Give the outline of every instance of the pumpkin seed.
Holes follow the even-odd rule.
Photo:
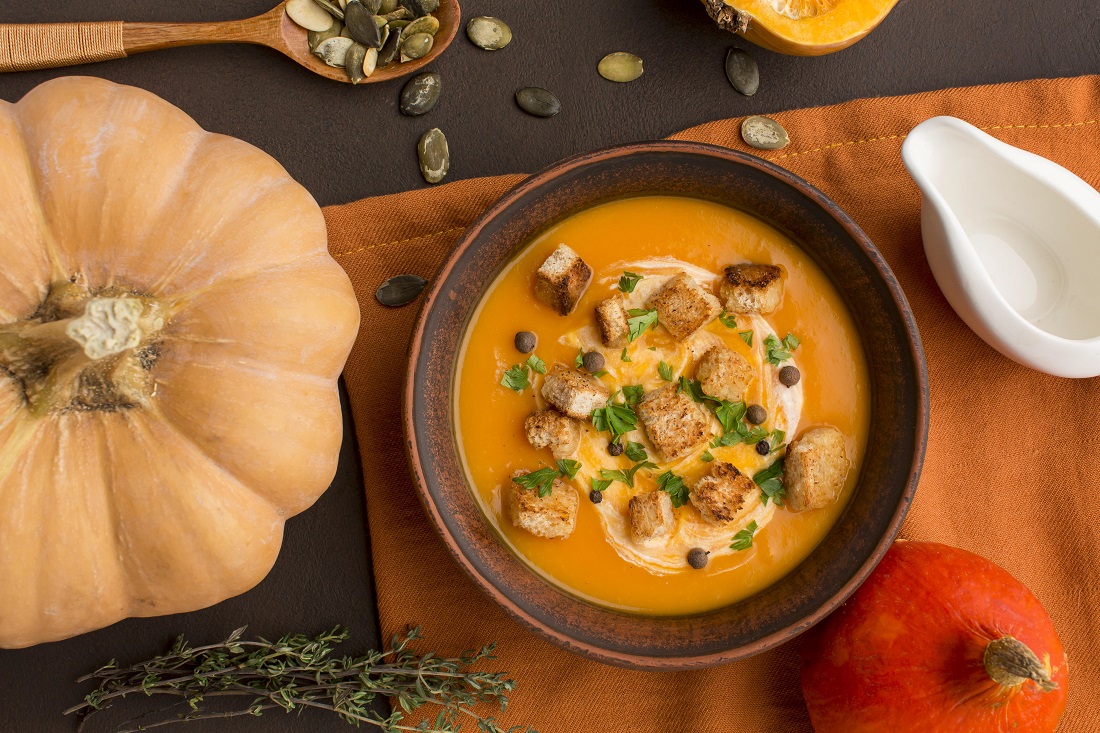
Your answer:
[[[468,38],[475,45],[485,50],[498,50],[507,46],[512,41],[512,32],[509,26],[500,19],[489,16],[479,16],[470,20],[466,28]]]
[[[422,58],[427,55],[432,49],[434,40],[432,36],[426,33],[416,33],[401,42],[401,62]]]
[[[351,39],[350,31],[345,27],[343,27],[339,36]]]
[[[332,18],[332,25],[328,30],[320,32],[313,31],[309,31],[307,35],[308,44],[311,51],[314,51],[321,42],[330,38],[340,36],[344,28],[341,22]]]
[[[378,68],[384,68],[390,64],[396,56],[399,48],[401,33],[394,31],[389,36],[379,52],[378,59]]]
[[[439,8],[439,0],[399,0],[399,4],[406,9],[415,17],[421,17],[433,12]]]
[[[404,28],[402,32],[403,36],[407,37],[419,33],[424,33],[433,36],[438,32],[440,25],[438,20],[432,16],[426,16],[409,22]]]
[[[378,15],[381,7],[382,0],[359,0],[370,13]]]
[[[392,31],[400,31],[409,25],[413,21],[405,20],[394,20],[387,23],[387,27]]]
[[[433,184],[442,181],[449,169],[450,158],[447,141],[442,131],[437,128],[433,128],[424,134],[421,138],[418,145],[418,153],[420,168],[423,176],[426,181]]]
[[[404,8],[399,8],[389,13],[382,15],[387,21],[411,19],[411,17],[409,12]]]
[[[351,47],[356,43],[352,39],[341,37],[334,37],[326,40],[321,43],[314,52],[325,63],[330,66],[341,68],[345,67],[346,63],[346,57]]]
[[[519,90],[515,96],[518,106],[527,113],[537,117],[547,118],[552,117],[559,113],[561,105],[557,97],[551,92],[545,89],[537,87],[528,87]]]
[[[338,5],[328,0],[313,0],[313,2],[321,7],[334,17],[342,21],[344,20],[344,13]]]
[[[358,43],[354,43],[346,54],[345,61],[345,66],[352,84],[358,84],[366,78],[363,67],[367,49],[366,47]]]
[[[352,38],[359,43],[370,48],[379,48],[381,44],[381,37],[379,27],[374,20],[374,15],[357,0],[351,0],[345,13],[345,25]]]
[[[725,63],[725,72],[730,83],[737,91],[746,96],[752,96],[758,91],[760,81],[758,65],[749,52],[739,48],[731,48],[727,55]]]
[[[329,30],[332,25],[332,16],[313,0],[289,0],[286,5],[286,13],[294,23],[307,30],[320,33]]]
[[[616,52],[609,54],[602,58],[598,65],[598,73],[603,77],[611,81],[623,83],[630,82],[640,77],[643,73],[643,60],[636,55],[624,52]]]
[[[427,284],[427,280],[417,275],[411,274],[403,274],[391,278],[382,283],[376,291],[376,298],[380,304],[389,307],[397,307],[409,304],[419,296]]]
[[[377,62],[379,53],[378,49],[366,49],[364,60],[362,66],[362,70],[365,77],[370,77],[375,71],[377,67]]]
[[[400,97],[400,111],[407,116],[419,116],[431,111],[437,103],[441,93],[442,86],[439,74],[432,72],[425,72],[414,77],[405,84]]]
[[[741,127],[741,133],[744,140],[750,147],[766,150],[777,150],[786,147],[790,141],[788,134],[784,128],[776,121],[770,118],[762,116],[753,116],[744,120]]]
[[[378,14],[385,15],[394,11],[399,5],[398,0],[381,0],[379,9],[376,11]]]

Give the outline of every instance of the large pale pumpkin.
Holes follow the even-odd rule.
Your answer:
[[[148,92],[91,78],[66,78],[44,83],[15,105],[0,102],[0,647],[19,647],[72,636],[132,616],[150,616],[199,609],[249,589],[264,577],[277,557],[285,519],[314,503],[334,476],[342,431],[336,382],[357,331],[358,310],[348,278],[327,252],[325,222],[313,198],[266,153],[235,139],[205,132],[183,112]]]
[[[720,27],[742,35],[751,42],[777,52],[801,56],[817,56],[844,49],[866,36],[888,15],[898,0],[702,0],[708,12]]]

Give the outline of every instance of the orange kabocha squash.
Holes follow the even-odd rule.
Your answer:
[[[1036,597],[1004,569],[970,552],[935,543],[896,542],[873,573],[845,605],[805,635],[802,651],[802,685],[815,733],[1054,733],[1066,705],[1068,672],[1066,656],[1050,618]]]
[[[183,112],[148,92],[91,78],[66,78],[44,83],[15,105],[0,101],[0,624],[0,647],[21,647],[97,629],[129,616],[151,616],[199,609],[249,589],[266,575],[279,552],[284,520],[312,504],[334,477],[342,429],[336,382],[357,331],[358,310],[348,277],[327,253],[325,221],[313,198],[269,156],[244,142],[203,131]]]
[[[813,56],[827,54],[846,48],[863,38],[881,22],[896,4],[898,0],[702,0],[712,18],[724,29],[740,34],[753,43],[777,52],[801,56]]]

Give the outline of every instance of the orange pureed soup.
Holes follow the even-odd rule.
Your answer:
[[[464,336],[456,379],[456,425],[460,452],[476,497],[499,536],[531,567],[567,591],[598,604],[650,615],[673,615],[700,612],[734,603],[776,582],[812,552],[838,518],[854,488],[866,444],[869,421],[868,373],[858,334],[842,300],[820,269],[789,239],[753,216],[710,202],[668,195],[617,200],[576,214],[536,238],[510,263],[487,290]],[[512,525],[505,504],[513,474],[557,465],[548,448],[536,450],[528,441],[523,424],[528,415],[547,405],[540,392],[546,376],[528,369],[532,385],[518,392],[501,384],[505,371],[527,359],[513,344],[515,333],[528,330],[539,336],[535,353],[550,371],[557,364],[573,368],[578,355],[577,339],[595,334],[594,305],[618,292],[624,269],[652,279],[691,266],[719,277],[726,266],[746,261],[782,267],[784,292],[780,306],[764,318],[779,340],[791,332],[800,341],[785,364],[797,364],[802,402],[785,439],[790,442],[813,426],[831,425],[841,432],[849,467],[838,499],[822,508],[793,512],[788,505],[767,507],[769,520],[752,534],[749,548],[713,554],[704,568],[696,570],[674,557],[674,567],[624,560],[623,541],[601,512],[613,512],[634,494],[655,491],[665,466],[637,471],[633,488],[618,480],[603,491],[609,499],[595,505],[589,498],[595,470],[629,468],[639,461],[606,452],[609,435],[584,422],[585,448],[573,457],[586,466],[575,479],[562,479],[579,497],[574,529],[568,537],[548,540]],[[625,363],[622,348],[601,348],[609,373],[598,377],[613,392],[621,370],[631,370],[631,382],[644,381],[647,392],[666,384],[651,362],[665,354],[679,374],[692,377],[692,360],[660,324],[628,343]],[[591,282],[575,310],[564,317],[534,297],[535,273],[546,258],[564,242],[593,270]],[[787,389],[762,377],[776,368],[764,363],[764,321],[757,321],[752,347],[743,334],[754,322],[725,314],[703,327],[703,337],[758,361],[757,375],[743,402],[762,402]],[[689,489],[713,468],[708,456],[732,463],[750,477],[783,454],[782,449],[763,458],[752,444],[713,447],[677,462],[675,472]],[[621,440],[644,443],[651,460],[659,464],[641,423]],[[685,521],[703,521],[689,501],[674,511]],[[750,510],[761,511],[762,495],[752,495]],[[728,527],[729,544],[740,526]],[[784,436],[768,435],[776,443]]]

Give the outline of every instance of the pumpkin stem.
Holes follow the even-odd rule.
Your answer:
[[[702,0],[708,13],[721,29],[734,33],[743,34],[749,30],[749,17],[726,3],[725,0]]]
[[[1059,686],[1051,678],[1047,669],[1038,657],[1028,646],[1011,636],[1006,636],[992,641],[986,646],[983,656],[983,663],[988,674],[997,683],[1006,687],[1014,687],[1022,684],[1028,680],[1034,681],[1042,692],[1051,692]]]

